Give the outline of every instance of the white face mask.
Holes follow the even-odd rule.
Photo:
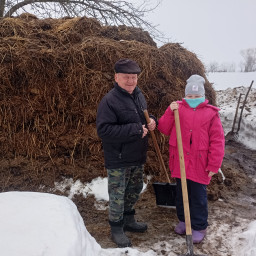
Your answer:
[[[192,99],[184,98],[185,100],[191,108],[196,108],[197,106],[205,101],[205,97],[200,97],[202,98],[198,98]]]

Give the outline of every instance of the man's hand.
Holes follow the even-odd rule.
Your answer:
[[[142,138],[143,138],[147,135],[148,131],[148,129],[144,126],[146,125],[142,125],[143,131]]]
[[[156,123],[154,119],[150,118],[150,123],[147,124],[149,130],[152,131],[156,128]]]

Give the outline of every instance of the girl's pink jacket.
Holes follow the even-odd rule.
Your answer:
[[[186,177],[188,179],[199,183],[208,185],[211,179],[208,175],[209,171],[217,173],[221,166],[224,155],[225,141],[223,129],[218,112],[218,108],[208,104],[208,99],[195,108],[191,108],[184,99],[179,102],[179,113],[182,139],[185,163]],[[172,177],[180,178],[180,168],[175,125],[174,114],[172,110],[168,107],[163,116],[159,119],[158,128],[160,132],[170,137],[169,142],[169,166]]]

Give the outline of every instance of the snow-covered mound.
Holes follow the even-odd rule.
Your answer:
[[[118,256],[122,255],[139,256],[155,256],[156,254],[151,250],[145,252],[141,252],[136,249],[130,248],[117,248],[103,249],[90,234],[85,227],[84,222],[74,203],[69,198],[46,193],[28,192],[5,192],[0,194],[0,203],[1,207],[0,216],[0,255],[3,256]]]
[[[89,255],[94,256],[98,255],[101,250],[100,245],[96,243],[95,239],[87,232],[82,219],[74,203],[69,199],[65,197],[45,193],[23,192],[8,192],[0,194],[0,203],[1,207],[0,216],[0,254],[3,256],[19,256],[23,255],[30,256],[76,256]]]
[[[234,130],[235,133],[238,128],[238,124],[241,113],[241,110],[244,102],[245,96],[249,88],[241,86],[236,88],[228,88],[225,90],[216,91],[217,97],[217,104],[221,109],[220,114],[225,133],[226,136],[232,129],[234,118],[236,111],[239,95],[242,94],[236,119],[236,124]],[[256,89],[252,87],[249,93],[243,112],[237,139],[239,141],[249,148],[256,149],[256,128],[255,130],[256,124]]]

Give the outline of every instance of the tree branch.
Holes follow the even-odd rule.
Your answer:
[[[131,3],[127,1],[122,1],[114,0],[110,1],[102,0],[17,0],[19,2],[15,2],[16,0],[0,0],[1,4],[6,1],[8,1],[9,9],[3,17],[11,17],[14,13],[18,13],[20,9],[26,9],[25,7],[29,5],[33,8],[35,13],[45,14],[51,17],[52,14],[56,14],[60,17],[65,15],[74,16],[84,16],[96,18],[104,24],[107,25],[111,24],[116,25],[120,25],[122,24],[137,27],[143,28],[153,35],[160,34],[160,32],[149,22],[143,19],[144,14],[155,9],[159,5],[162,0],[158,0],[154,7],[150,8],[147,1],[143,1],[139,7],[135,6]],[[5,8],[8,6],[5,4]]]
[[[5,0],[0,0],[0,17],[3,17],[4,13],[5,5]]]

